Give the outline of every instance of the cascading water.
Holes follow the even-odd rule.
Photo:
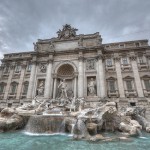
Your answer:
[[[28,122],[26,126],[26,130],[27,132],[36,133],[59,133],[61,131],[62,133],[62,126],[64,126],[63,124],[64,120],[64,116],[60,116],[54,115],[56,116],[49,115],[51,116],[45,115],[34,115],[30,117]]]

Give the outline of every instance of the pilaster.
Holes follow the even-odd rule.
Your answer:
[[[10,70],[7,83],[5,91],[4,97],[5,101],[8,97],[9,92],[12,78],[14,72],[15,64],[16,63],[12,63],[10,66]]]
[[[52,69],[53,55],[49,55],[48,63],[47,68],[46,76],[45,87],[44,97],[47,98],[51,98],[52,97],[51,92],[52,94],[52,87],[51,89],[52,85]]]
[[[32,63],[31,73],[29,81],[29,85],[27,95],[27,99],[32,99],[33,97],[33,91],[35,80],[36,64],[36,59],[37,58],[33,59],[31,63]]]
[[[26,65],[26,62],[22,62],[24,63],[21,65],[21,73],[18,86],[17,90],[16,99],[20,99],[20,94],[21,96],[22,89],[24,78]]]
[[[123,82],[121,70],[120,59],[119,54],[117,53],[114,54],[115,65],[117,77],[118,87],[120,97],[123,98],[125,97],[125,94]]]
[[[136,86],[137,92],[138,93],[138,97],[144,97],[143,88],[142,90],[142,85],[140,77],[138,70],[138,67],[136,59],[137,61],[137,57],[134,53],[133,51],[131,54],[130,52],[130,58],[133,72]]]
[[[79,52],[79,54],[78,61],[79,59],[78,70],[79,74],[78,75],[78,97],[83,97],[84,95],[84,77],[83,64],[84,56],[83,58],[83,53],[81,52]]]

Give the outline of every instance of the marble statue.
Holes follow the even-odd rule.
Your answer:
[[[91,78],[88,84],[88,94],[89,96],[93,96],[96,95],[95,86],[95,82],[93,78]]]
[[[66,99],[67,98],[68,100],[67,91],[67,84],[65,79],[63,79],[58,86],[58,88],[62,89],[61,90],[61,94],[59,98],[60,99]]]

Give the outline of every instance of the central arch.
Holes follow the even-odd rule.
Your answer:
[[[59,83],[60,85],[61,80],[65,79],[67,84],[67,93],[69,98],[70,96],[70,98],[74,96],[76,97],[77,92],[76,94],[77,82],[76,84],[77,80],[75,74],[77,72],[77,68],[74,63],[73,63],[69,61],[63,61],[65,62],[60,62],[55,68],[54,75],[55,73],[54,85],[54,89],[52,90],[54,90],[53,94],[53,98],[58,98],[60,94],[60,89],[58,87]]]

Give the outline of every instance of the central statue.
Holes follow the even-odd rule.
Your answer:
[[[58,86],[59,89],[61,89],[61,94],[59,98],[60,99],[68,99],[67,92],[67,84],[65,79],[63,79]]]

